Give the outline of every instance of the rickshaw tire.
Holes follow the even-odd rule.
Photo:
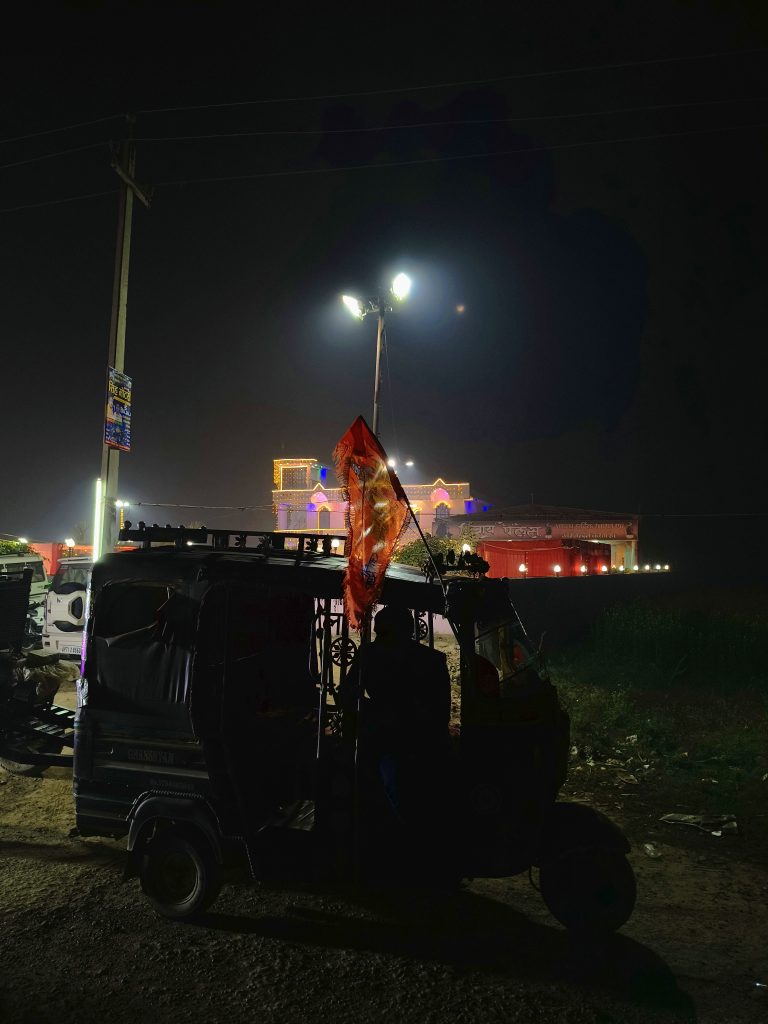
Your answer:
[[[576,934],[600,936],[613,933],[629,920],[634,908],[636,899],[636,882],[633,870],[623,852],[608,848],[584,848],[567,852],[541,865],[539,878],[541,895],[549,911],[566,929]]]
[[[181,830],[170,828],[160,832],[148,842],[141,855],[140,882],[142,890],[155,911],[162,916],[172,920],[192,920],[206,911],[213,903],[221,891],[223,873],[209,842],[201,832],[193,828]]]

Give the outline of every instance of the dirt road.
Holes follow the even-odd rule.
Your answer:
[[[135,881],[121,882],[123,852],[119,842],[68,837],[74,824],[70,779],[63,770],[50,770],[42,780],[0,774],[0,1020],[5,1024],[125,1024],[140,1021],[283,1024],[324,1022],[531,1022],[575,1024],[652,1021],[761,1022],[768,1019],[768,980],[768,871],[754,859],[748,836],[717,838],[658,825],[638,814],[624,820],[631,837],[639,892],[636,913],[621,933],[599,948],[574,947],[525,878],[475,882],[454,893],[353,892],[310,889],[226,888],[202,925],[175,925],[154,916]],[[651,860],[641,849],[644,842],[654,842],[662,856]]]

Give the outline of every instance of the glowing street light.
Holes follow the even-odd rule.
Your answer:
[[[362,320],[368,313],[375,313],[377,317],[377,329],[375,373],[372,429],[374,434],[378,436],[379,409],[379,394],[381,375],[381,353],[385,324],[385,315],[392,310],[388,296],[371,298],[364,304],[354,296],[342,295],[342,301],[350,313],[356,318]],[[410,277],[406,274],[401,272],[396,275],[392,282],[388,295],[400,302],[404,301],[410,292],[412,284]]]
[[[405,466],[411,468],[415,465],[413,460],[408,460],[405,462]]]
[[[353,316],[362,320],[365,314],[365,312],[360,302],[354,297],[347,295],[343,295],[342,300],[344,304]]]
[[[118,529],[121,530],[124,528],[125,520],[125,510],[130,507],[130,503],[121,499],[116,499],[115,504],[116,508],[118,511]]]
[[[18,537],[17,539],[19,543],[25,544],[29,543],[27,538],[25,537]]]
[[[560,564],[555,564],[553,568],[553,570],[556,576],[557,576],[561,573],[562,569]]]
[[[389,458],[387,462],[387,465],[391,468],[396,468],[397,464],[397,460],[393,458]]]
[[[602,573],[606,573],[608,570],[608,569],[607,565],[601,565],[601,567],[600,568]]]
[[[520,563],[519,567],[518,565],[518,570],[521,574],[525,575],[527,573],[528,569],[527,565],[524,563]]]
[[[392,283],[392,293],[399,301],[403,301],[407,297],[411,290],[412,282],[409,276],[401,272],[394,279]]]
[[[580,567],[580,571],[583,575],[587,572],[587,566],[583,563]]]

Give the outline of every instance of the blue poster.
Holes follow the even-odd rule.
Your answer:
[[[131,443],[131,411],[132,379],[111,367],[109,367],[104,440],[106,445],[126,452],[130,451]]]

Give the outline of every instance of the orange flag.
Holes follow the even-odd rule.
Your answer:
[[[348,504],[349,531],[346,548],[348,564],[344,579],[345,612],[352,628],[360,630],[366,616],[378,598],[394,547],[407,521],[409,510],[407,497],[395,473],[388,467],[386,452],[360,415],[337,444],[333,456],[336,473]]]

